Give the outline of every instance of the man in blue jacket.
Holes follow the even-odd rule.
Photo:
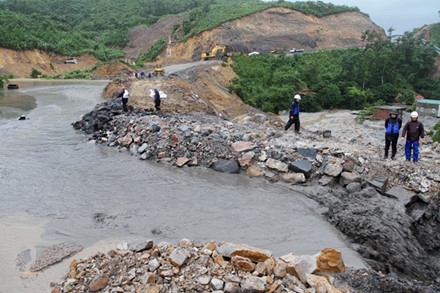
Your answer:
[[[386,119],[385,124],[385,151],[384,158],[387,159],[388,157],[389,149],[391,144],[392,149],[391,158],[393,160],[394,160],[397,150],[397,143],[399,136],[399,132],[402,125],[402,121],[398,116],[398,114],[396,110],[391,110],[390,113],[389,118]]]
[[[285,131],[286,131],[290,128],[292,124],[295,124],[295,132],[299,133],[300,129],[300,121],[299,117],[300,109],[299,103],[301,99],[300,95],[299,94],[295,94],[294,99],[291,104],[289,108],[289,119],[286,125],[285,126]]]

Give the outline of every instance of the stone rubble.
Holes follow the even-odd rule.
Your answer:
[[[74,128],[90,134],[97,143],[113,147],[139,157],[143,160],[155,160],[180,167],[189,166],[209,167],[221,172],[238,173],[242,170],[251,176],[261,176],[273,181],[285,181],[293,183],[305,183],[301,175],[285,176],[287,174],[303,174],[308,181],[317,181],[324,185],[336,182],[346,186],[353,182],[378,180],[383,181],[388,177],[388,187],[399,185],[416,192],[431,195],[437,194],[440,190],[440,177],[438,170],[440,163],[440,144],[427,141],[430,146],[423,149],[423,157],[434,164],[419,167],[411,163],[402,168],[401,163],[396,160],[386,164],[377,161],[377,149],[372,147],[361,149],[351,147],[349,151],[342,149],[342,144],[333,144],[318,131],[305,133],[294,137],[270,127],[270,121],[261,117],[243,117],[238,121],[229,121],[215,116],[188,114],[158,115],[148,110],[135,109],[126,116],[120,110],[119,101],[114,99],[97,106],[93,111],[85,115],[82,120],[74,123]]]
[[[245,116],[229,121],[217,116],[202,114],[158,114],[150,110],[134,109],[129,113],[122,113],[120,101],[112,99],[100,105],[73,124],[74,128],[83,131],[98,144],[112,147],[145,160],[152,160],[181,167],[207,167],[220,172],[235,173],[245,172],[249,177],[260,177],[268,181],[285,185],[289,188],[304,193],[327,209],[325,215],[328,220],[358,245],[356,250],[366,259],[373,269],[406,277],[440,283],[438,273],[440,260],[435,252],[440,248],[440,182],[438,172],[440,161],[440,146],[427,136],[423,145],[423,165],[382,159],[382,147],[373,143],[367,133],[349,139],[338,136],[323,135],[323,131],[310,129],[299,135],[274,128],[269,117],[262,115]],[[256,270],[258,265],[235,257],[234,264],[241,264],[249,270]],[[404,196],[394,188],[403,188],[408,194]],[[368,126],[377,133],[377,125]],[[162,273],[171,273],[171,268]]]
[[[324,249],[315,255],[301,256],[292,253],[278,257],[273,256],[271,251],[256,248],[243,244],[238,244],[225,242],[217,243],[213,241],[202,244],[182,238],[176,245],[164,242],[153,245],[152,241],[148,240],[144,243],[125,245],[121,249],[111,250],[106,253],[99,253],[86,259],[73,260],[69,267],[69,272],[62,284],[53,284],[52,293],[65,292],[138,292],[152,293],[167,292],[222,292],[226,293],[241,292],[245,293],[270,292],[288,292],[305,293],[320,292],[335,293],[342,292],[332,285],[333,280],[332,273],[340,273],[346,269],[340,252],[331,248]]]

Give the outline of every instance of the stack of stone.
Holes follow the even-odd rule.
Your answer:
[[[53,284],[52,293],[67,292],[135,292],[149,293],[170,292],[209,292],[226,293],[241,292],[245,293],[272,292],[320,292],[334,293],[341,292],[332,285],[331,273],[345,271],[345,266],[340,252],[329,247],[314,255],[296,255],[292,253],[275,258],[270,251],[256,248],[243,244],[209,242],[204,244],[200,244],[183,238],[177,245],[163,242],[153,246],[153,241],[149,240],[142,243],[130,245],[126,243],[118,245],[116,250],[112,250],[105,254],[99,253],[86,259],[72,261],[70,265],[70,272],[61,284]]]

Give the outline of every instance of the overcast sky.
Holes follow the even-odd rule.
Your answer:
[[[387,34],[389,28],[394,28],[395,30],[392,34],[402,34],[406,31],[411,31],[415,28],[419,28],[426,24],[431,24],[440,22],[439,12],[440,8],[440,0],[323,0],[324,3],[332,3],[338,5],[354,6],[359,8],[363,12],[369,15],[370,19],[377,25],[383,28]],[[299,0],[291,0],[295,2]]]

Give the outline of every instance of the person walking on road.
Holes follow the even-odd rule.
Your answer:
[[[123,86],[122,85],[121,92],[120,91],[117,97],[120,98],[122,98],[123,111],[127,112],[128,110],[127,106],[129,94],[128,90]]]
[[[300,129],[300,121],[299,117],[300,109],[300,103],[301,97],[298,93],[296,94],[295,94],[294,98],[289,108],[289,119],[284,129],[286,131],[290,128],[292,124],[295,124],[294,128],[295,132],[299,133]]]
[[[391,144],[392,151],[391,155],[391,159],[394,161],[397,150],[397,143],[399,136],[399,132],[402,125],[402,121],[398,116],[398,114],[396,110],[391,110],[389,115],[390,117],[386,119],[385,124],[385,149],[384,158],[387,159],[388,157],[389,149]]]
[[[156,111],[161,111],[161,110],[160,106],[161,102],[160,94],[157,87],[154,87],[154,104]]]
[[[410,161],[412,157],[414,163],[417,163],[419,158],[419,145],[421,144],[424,137],[424,127],[422,123],[418,119],[418,113],[415,111],[410,114],[411,120],[407,122],[403,129],[401,139],[403,143],[406,134],[405,155],[406,161]]]

